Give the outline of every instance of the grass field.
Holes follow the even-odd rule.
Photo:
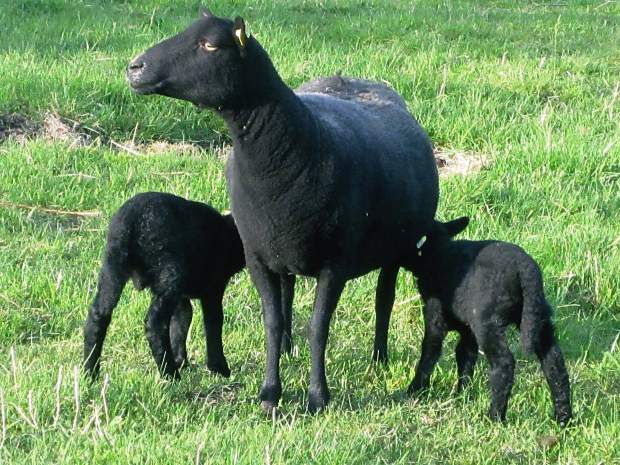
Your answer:
[[[81,360],[81,328],[94,288],[108,218],[129,196],[145,190],[164,190],[227,208],[228,200],[223,174],[226,128],[213,114],[167,98],[133,96],[124,80],[124,66],[136,53],[187,25],[197,14],[195,1],[0,0],[0,117],[17,112],[41,129],[51,114],[79,122],[93,143],[81,144],[48,129],[35,132],[40,136],[0,139],[0,464],[165,464],[169,463],[362,464],[380,463],[461,464],[620,464],[620,31],[619,1],[338,0],[212,1],[208,6],[219,15],[242,14],[292,87],[315,77],[336,72],[387,81],[400,92],[439,148],[485,157],[487,168],[467,175],[442,177],[439,216],[445,220],[465,213],[473,218],[465,237],[503,239],[521,244],[541,263],[570,374],[576,417],[572,427],[562,430],[552,421],[548,391],[537,362],[524,356],[512,334],[517,364],[516,382],[506,424],[492,424],[485,415],[489,400],[484,360],[469,392],[455,396],[454,337],[450,337],[427,397],[412,402],[403,393],[412,377],[422,333],[421,304],[410,275],[400,272],[390,339],[390,363],[387,369],[370,365],[376,273],[348,283],[332,324],[327,365],[332,401],[327,411],[314,417],[304,413],[310,362],[305,331],[315,288],[312,280],[299,280],[294,309],[295,354],[282,360],[284,395],[279,419],[264,418],[256,399],[264,368],[264,338],[257,295],[245,272],[235,278],[226,295],[225,348],[233,374],[229,380],[210,375],[203,366],[204,339],[197,314],[190,335],[190,357],[195,363],[176,384],[161,381],[149,354],[141,323],[150,297],[127,288],[115,314],[104,351],[101,381],[89,386],[77,371]]]

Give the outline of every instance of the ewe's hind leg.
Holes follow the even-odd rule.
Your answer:
[[[408,395],[413,395],[425,389],[429,386],[431,376],[435,366],[441,354],[442,345],[446,332],[446,326],[442,312],[441,303],[435,299],[429,299],[424,306],[425,331],[422,346],[421,354],[414,378],[410,384],[408,390]]]
[[[374,347],[372,357],[373,361],[386,364],[388,360],[388,354],[387,350],[388,340],[388,332],[390,319],[395,297],[395,288],[399,267],[385,267],[381,269],[378,279],[375,300],[375,336]]]
[[[468,329],[463,329],[460,334],[460,338],[455,350],[458,375],[458,384],[457,389],[459,393],[470,383],[478,356],[478,346],[474,334]]]
[[[128,278],[127,272],[122,265],[117,263],[114,259],[106,258],[103,265],[99,276],[97,293],[88,313],[83,330],[84,334],[84,368],[91,377],[96,377],[100,368],[100,358],[104,341],[111,319],[113,310],[117,304]]]
[[[490,364],[489,373],[489,380],[491,392],[491,402],[489,411],[489,415],[493,420],[500,421],[505,420],[507,406],[513,383],[515,362],[512,354],[507,345],[505,333],[505,327],[500,327],[487,325],[483,329],[481,334],[477,334],[479,343],[487,358]]]
[[[572,417],[572,412],[570,398],[570,387],[569,380],[562,353],[555,338],[552,324],[548,321],[544,325],[541,331],[541,338],[536,350],[536,354],[540,361],[543,371],[548,383],[554,404],[555,418],[561,425],[565,425]]]
[[[330,396],[325,373],[325,354],[329,331],[330,321],[344,287],[346,281],[329,269],[323,269],[318,278],[313,311],[311,318],[309,335],[311,352],[311,370],[309,390],[309,401],[308,410],[313,413],[326,407],[329,401]]]
[[[179,369],[187,364],[187,351],[186,342],[192,319],[193,313],[191,304],[189,299],[181,299],[173,313],[170,322],[170,327],[169,331],[172,350],[176,365]]]
[[[284,329],[281,344],[281,352],[287,353],[291,353],[293,344],[292,339],[292,308],[294,296],[294,290],[296,278],[295,275],[284,274],[280,276],[281,288],[281,305],[284,325]]]
[[[225,285],[209,294],[206,298],[201,300],[203,311],[203,319],[206,339],[207,353],[207,368],[214,373],[218,373],[225,377],[230,377],[230,371],[223,349],[222,335],[223,319],[224,320],[222,302]]]
[[[145,319],[145,325],[146,335],[155,361],[162,376],[167,377],[178,378],[179,376],[170,340],[170,322],[172,315],[179,304],[179,296],[154,295],[149,310]]]

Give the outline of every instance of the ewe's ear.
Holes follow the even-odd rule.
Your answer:
[[[201,6],[199,9],[199,13],[201,17],[205,17],[208,18],[213,16],[213,14],[210,9],[204,6]]]
[[[246,27],[243,18],[237,16],[234,21],[233,34],[235,42],[238,47],[242,57],[245,57],[246,52],[246,48],[248,41],[248,37],[246,33]]]
[[[469,222],[469,217],[465,216],[453,220],[443,224],[446,230],[451,237],[455,236],[461,232],[468,226]]]

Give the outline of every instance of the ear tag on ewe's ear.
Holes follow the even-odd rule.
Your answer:
[[[418,256],[421,256],[422,254],[421,248],[425,243],[427,240],[427,236],[422,236],[420,240],[416,243],[416,247],[418,251]]]
[[[245,47],[247,42],[247,38],[244,32],[241,28],[239,28],[235,30],[235,34],[239,41],[242,47]]]

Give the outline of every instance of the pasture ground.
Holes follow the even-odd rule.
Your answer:
[[[620,54],[620,4],[616,1],[341,0],[213,1],[208,5],[219,15],[243,14],[289,84],[296,86],[311,78],[336,72],[387,81],[404,96],[411,110],[446,154],[482,154],[486,167],[467,175],[442,176],[439,216],[446,220],[466,213],[473,218],[465,237],[502,239],[519,243],[541,263],[570,373],[576,418],[572,427],[561,431],[553,422],[548,391],[537,363],[523,355],[513,334],[518,369],[506,425],[492,424],[485,415],[489,399],[483,360],[471,389],[455,397],[454,337],[450,338],[426,398],[414,401],[402,395],[412,377],[422,333],[421,305],[411,275],[400,273],[390,339],[390,365],[386,368],[370,365],[376,273],[348,283],[332,325],[327,366],[333,401],[328,411],[313,417],[304,412],[310,363],[305,331],[315,285],[310,279],[298,282],[294,321],[295,353],[282,361],[284,396],[279,419],[264,418],[256,400],[264,365],[263,332],[257,295],[245,272],[235,278],[226,295],[225,349],[234,374],[229,380],[211,375],[202,367],[204,344],[198,311],[191,331],[190,356],[195,363],[177,384],[159,380],[141,328],[149,296],[127,289],[115,314],[106,344],[101,380],[90,387],[76,371],[81,361],[81,326],[94,291],[107,220],[128,196],[147,190],[169,191],[226,209],[228,202],[223,173],[227,135],[221,120],[184,102],[131,95],[124,80],[124,66],[136,53],[187,25],[197,15],[195,1],[0,0],[0,139],[0,464],[320,463],[523,464],[620,464]],[[61,123],[50,130],[49,117]]]

